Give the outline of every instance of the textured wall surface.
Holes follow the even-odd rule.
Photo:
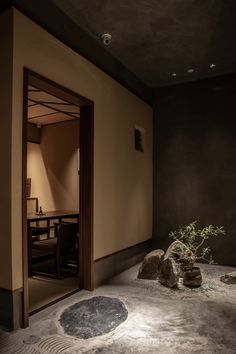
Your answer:
[[[236,135],[236,122],[235,118],[236,110],[235,102],[236,98],[236,76],[229,76],[195,83],[176,86],[168,89],[162,90],[157,93],[155,118],[157,119],[155,134],[157,153],[155,167],[155,179],[156,187],[154,199],[155,203],[154,227],[155,231],[155,246],[165,247],[169,244],[168,233],[180,225],[186,224],[194,220],[199,220],[201,225],[211,224],[224,225],[227,235],[223,238],[216,239],[211,243],[215,260],[221,264],[232,265],[236,264]]]
[[[21,152],[22,140],[22,104],[23,68],[26,67],[93,101],[94,107],[94,260],[150,239],[152,235],[152,108],[142,101],[95,66],[57,40],[52,36],[14,9],[14,28],[13,102],[12,133],[15,137],[12,141],[12,154],[17,156],[17,161],[14,160],[14,173],[12,177],[12,193],[14,197],[14,215],[15,219],[13,240],[14,246],[13,258],[14,282],[19,288],[22,284],[22,258],[18,250],[21,248],[21,182],[22,160]],[[145,130],[145,149],[144,154],[134,150],[134,129],[136,125]]]

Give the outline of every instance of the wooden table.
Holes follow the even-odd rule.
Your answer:
[[[65,218],[77,218],[75,219],[79,220],[79,211],[61,210],[57,210],[55,211],[48,211],[43,214],[40,215],[35,213],[28,213],[27,216],[27,220],[28,226],[29,226],[31,222],[40,221],[49,221],[55,219],[59,219],[59,221],[60,221]]]
[[[32,258],[32,239],[31,224],[32,222],[47,221],[47,225],[49,226],[50,220],[59,220],[61,223],[63,219],[70,218],[76,218],[79,223],[79,211],[61,210],[56,210],[54,211],[48,211],[42,214],[32,213],[27,213],[27,225],[28,245],[28,262],[29,274],[31,274]]]

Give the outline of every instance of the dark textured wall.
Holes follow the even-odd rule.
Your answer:
[[[231,265],[236,265],[236,76],[229,76],[188,84],[175,86],[157,91],[155,110],[155,117],[156,121],[154,137],[157,151],[155,160],[154,173],[155,182],[154,191],[154,247],[166,248],[170,242],[168,235],[169,231],[174,229],[180,225],[184,225],[194,220],[198,220],[201,226],[209,224],[223,225],[228,233],[225,237],[214,240],[211,244],[215,260],[220,264]]]

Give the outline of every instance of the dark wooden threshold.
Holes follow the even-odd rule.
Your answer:
[[[136,244],[123,249],[112,253],[99,258],[95,260],[94,261],[95,264],[97,262],[103,260],[107,258],[123,252],[129,250],[138,246],[143,245],[146,243],[150,243],[151,246],[152,238],[149,239]]]

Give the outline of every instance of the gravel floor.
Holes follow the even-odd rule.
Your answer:
[[[190,289],[180,284],[179,289],[170,289],[160,285],[158,281],[141,280],[136,278],[139,264],[117,276],[105,285],[98,288],[93,292],[82,291],[63,301],[31,317],[29,328],[11,333],[0,332],[0,353],[7,354],[38,354],[43,353],[72,354],[89,353],[93,354],[102,353],[133,353],[138,354],[151,353],[176,354],[193,353],[210,354],[217,353],[236,354],[236,285],[229,285],[220,281],[220,276],[236,269],[227,267],[207,265],[201,265],[204,280],[202,288]],[[82,300],[89,299],[95,296],[103,296],[120,299],[129,313],[127,319],[112,331],[106,334],[86,339],[79,338],[65,334],[59,320],[63,311],[72,305]]]

